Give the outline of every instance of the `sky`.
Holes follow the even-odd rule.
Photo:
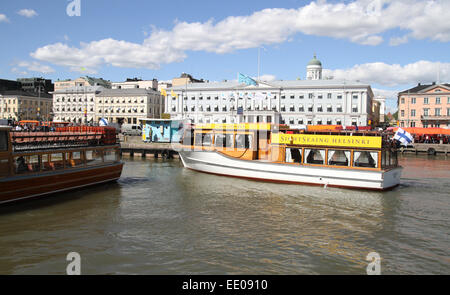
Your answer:
[[[87,75],[117,82],[130,78],[169,80],[185,72],[197,78],[211,81],[234,80],[239,72],[256,78],[260,72],[261,81],[306,79],[306,64],[316,54],[323,66],[323,76],[349,80],[357,80],[370,84],[374,93],[387,97],[387,111],[395,111],[397,93],[421,83],[450,82],[450,18],[444,16],[450,9],[450,0],[400,0],[306,1],[296,0],[258,1],[226,0],[161,1],[149,0],[2,0],[0,6],[0,78],[13,80],[23,77],[44,77],[50,79],[72,79]]]

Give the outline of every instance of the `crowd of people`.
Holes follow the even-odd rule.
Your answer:
[[[416,135],[414,138],[414,142],[417,143],[440,144],[450,144],[450,136],[448,135]]]

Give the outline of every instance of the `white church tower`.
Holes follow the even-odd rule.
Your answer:
[[[309,80],[321,80],[322,78],[322,66],[321,62],[317,59],[315,53],[314,56],[312,60],[310,60],[307,66],[307,72],[306,79]]]

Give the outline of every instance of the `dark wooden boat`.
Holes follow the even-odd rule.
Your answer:
[[[23,199],[37,197],[55,193],[112,181],[119,179],[124,165],[120,160],[120,146],[117,142],[114,128],[108,127],[87,127],[75,129],[67,127],[59,132],[12,132],[10,127],[0,126],[0,204]]]

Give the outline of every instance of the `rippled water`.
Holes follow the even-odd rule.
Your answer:
[[[404,168],[401,186],[389,192],[368,192],[330,188],[264,183],[210,175],[184,169],[179,161],[124,159],[125,165],[122,177],[118,182],[58,195],[54,197],[0,207],[0,274],[65,274],[67,253],[75,251],[81,254],[83,274],[366,274],[366,255],[373,250],[381,255],[381,274],[450,274],[450,179],[449,160],[443,157],[405,156],[399,160]]]

